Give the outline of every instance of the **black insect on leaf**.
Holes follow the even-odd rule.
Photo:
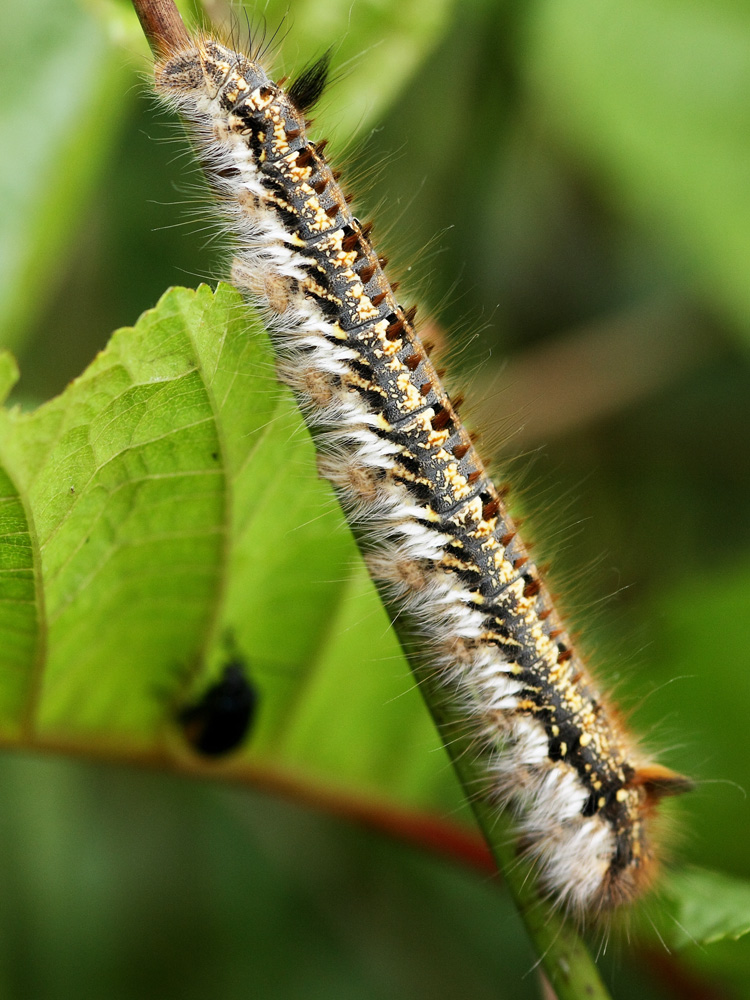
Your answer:
[[[245,662],[239,657],[234,657],[225,666],[222,676],[216,683],[209,687],[198,701],[185,707],[179,712],[178,719],[188,743],[199,753],[211,757],[218,757],[237,749],[243,742],[251,727],[255,714],[258,698],[257,688],[248,679]]]

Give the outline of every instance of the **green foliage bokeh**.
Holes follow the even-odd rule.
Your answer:
[[[286,73],[334,43],[341,78],[324,98],[321,116],[339,159],[352,170],[398,272],[433,309],[451,338],[453,379],[478,388],[477,420],[507,434],[498,460],[526,485],[516,499],[550,556],[593,659],[662,760],[699,780],[698,790],[675,816],[674,854],[684,860],[749,879],[746,721],[750,708],[743,629],[750,607],[748,346],[750,342],[750,13],[737,0],[645,0],[624,5],[608,0],[337,5],[312,1],[292,5],[277,65]],[[6,755],[0,762],[5,817],[0,829],[0,981],[7,996],[68,997],[87,983],[92,996],[535,996],[530,957],[506,900],[494,885],[324,817],[267,798],[101,767]],[[14,399],[29,408],[53,397],[82,372],[117,327],[128,327],[170,287],[223,276],[227,266],[171,121],[144,96],[145,48],[128,3],[48,0],[15,9],[2,40],[0,339],[18,355],[22,375]],[[319,742],[320,719],[335,729],[358,717],[338,675],[310,674],[282,753],[305,774],[307,748],[317,739],[321,772],[358,782],[368,772],[404,802],[449,808],[459,801],[426,720],[409,743],[398,717],[408,718],[410,681],[395,651],[386,686],[372,697],[392,727],[385,758],[353,727],[343,732],[352,757]],[[325,564],[298,580],[277,572],[268,585],[297,596],[311,621],[299,634],[311,636],[321,590],[359,586],[347,538],[329,531],[329,548],[341,548],[335,575]],[[687,974],[746,993],[750,984],[748,939],[685,951]],[[382,628],[353,602],[331,656],[345,663],[379,640]],[[669,997],[671,987],[645,959],[642,969],[614,964],[614,995]],[[259,667],[272,687],[316,658],[304,644]],[[162,640],[172,652],[161,660],[167,679],[177,677],[196,646],[189,627]],[[142,655],[143,676],[123,675],[112,719],[129,721],[127,693],[156,684]],[[88,647],[68,650],[62,670],[78,662],[85,682],[70,705],[87,724]],[[124,636],[149,654],[159,645],[136,622],[121,622]],[[273,591],[247,635],[273,634]],[[0,718],[14,717],[20,696],[3,687]],[[266,721],[269,752],[280,752],[272,719]],[[326,536],[327,500],[317,500],[321,536]],[[210,502],[202,497],[198,520],[210,523]],[[287,4],[264,10],[274,27]],[[592,384],[604,386],[600,397],[584,407]],[[195,634],[207,627],[185,614]],[[58,483],[61,502],[74,484]]]

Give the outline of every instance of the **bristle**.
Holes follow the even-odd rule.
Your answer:
[[[630,787],[643,787],[650,801],[653,802],[666,796],[678,795],[690,791],[694,788],[694,782],[687,778],[661,765],[651,763],[638,767],[630,780]]]
[[[403,321],[399,320],[395,320],[386,327],[386,338],[391,341],[398,339],[401,335],[403,333],[404,327]]]
[[[292,102],[300,112],[308,111],[318,102],[325,88],[329,70],[331,54],[330,48],[326,53],[308,67],[292,82],[287,92]]]
[[[450,411],[447,409],[442,409],[432,418],[431,423],[433,430],[438,431],[445,429],[451,421]]]
[[[541,591],[541,582],[538,580],[533,580],[528,582],[524,588],[523,593],[524,598],[527,598],[535,596]],[[550,638],[552,638],[552,633],[550,633]]]
[[[489,500],[482,508],[482,521],[488,521],[492,518],[497,516],[500,512],[500,502],[497,500]]]
[[[304,169],[312,163],[313,159],[313,152],[310,146],[299,152],[296,158],[296,165],[298,169]]]

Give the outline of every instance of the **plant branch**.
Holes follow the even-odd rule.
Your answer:
[[[455,709],[448,702],[444,686],[429,665],[420,658],[419,646],[395,613],[392,618],[406,655],[453,764],[467,800],[471,805],[488,846],[511,893],[539,959],[558,1000],[609,1000],[610,995],[582,938],[571,922],[541,894],[530,865],[519,848],[512,821],[486,794],[487,779],[486,760],[478,752],[475,742],[455,716]]]
[[[190,36],[180,14],[173,0],[133,0],[133,5],[145,35],[156,57],[160,57],[190,45]]]

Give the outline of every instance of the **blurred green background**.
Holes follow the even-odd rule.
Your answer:
[[[363,202],[375,216],[377,244],[445,333],[453,382],[465,387],[485,448],[520,488],[514,497],[544,551],[592,657],[661,760],[698,779],[698,789],[675,814],[674,853],[681,859],[748,877],[749,657],[744,637],[750,612],[750,372],[750,9],[738,0],[475,0],[459,3],[291,3],[276,65],[287,73],[334,42],[339,77],[323,100],[322,118]],[[0,991],[10,997],[373,997],[537,997],[533,961],[508,902],[492,881],[329,818],[262,796],[95,765],[7,756],[0,758]],[[0,339],[17,353],[23,376],[15,399],[31,406],[54,395],[82,370],[116,327],[130,324],[170,286],[218,278],[227,269],[170,119],[143,94],[144,46],[126,2],[41,0],[12,10],[0,42],[4,103],[0,117]],[[745,940],[684,955],[679,972],[706,997],[750,994],[750,948]],[[613,948],[605,959],[615,997],[691,996],[664,955]],[[266,19],[275,28],[287,4],[267,4]]]

